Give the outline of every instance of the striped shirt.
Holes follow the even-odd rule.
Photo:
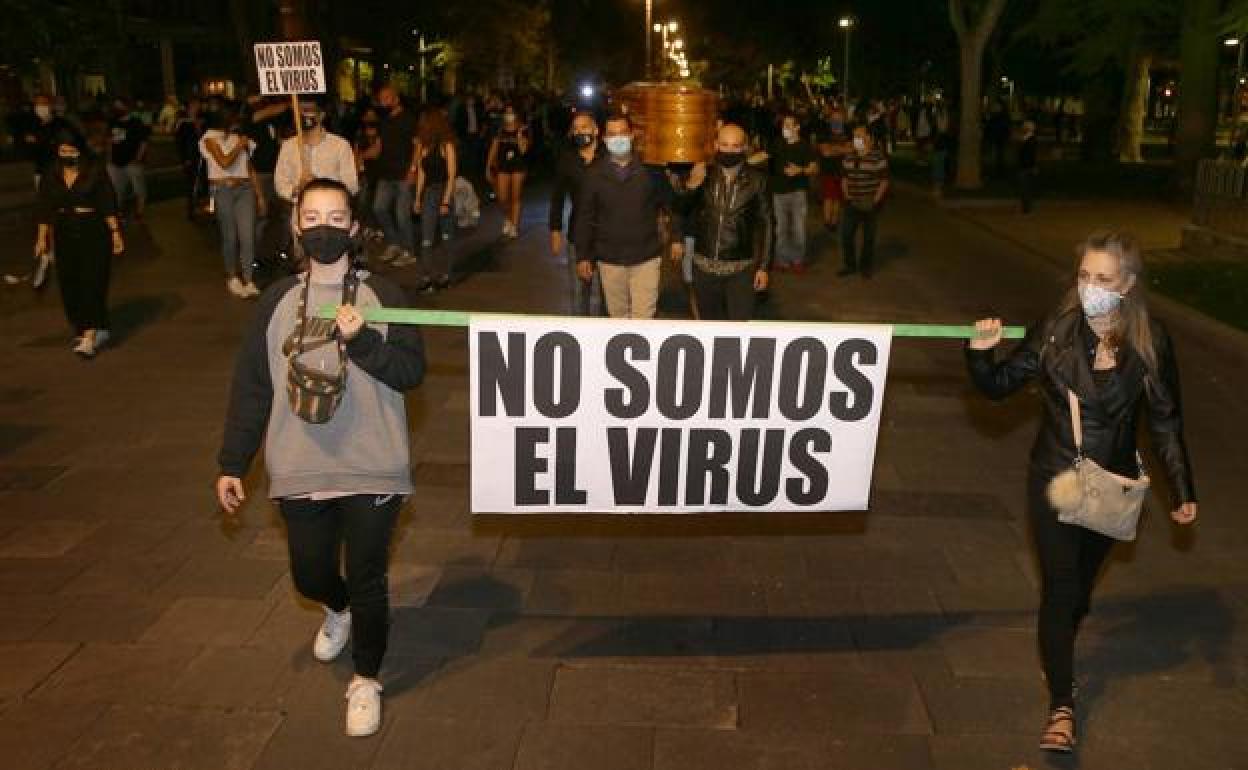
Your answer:
[[[889,178],[889,168],[887,159],[875,150],[864,155],[852,154],[843,159],[843,170],[848,190],[848,197],[851,202],[862,204],[872,204],[881,186]]]

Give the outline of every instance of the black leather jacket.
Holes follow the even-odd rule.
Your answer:
[[[766,172],[744,164],[731,180],[717,165],[708,165],[705,181],[698,187],[678,195],[677,205],[683,215],[685,234],[694,236],[696,252],[707,257],[726,261],[753,260],[757,269],[766,270],[770,269],[773,226],[772,206]]]
[[[1178,370],[1168,333],[1158,320],[1150,324],[1157,361],[1157,374],[1150,374],[1144,361],[1126,345],[1120,354],[1119,364],[1107,383],[1097,386],[1091,368],[1097,340],[1078,309],[1056,314],[1030,329],[1021,344],[999,363],[992,352],[967,349],[968,370],[976,387],[992,399],[1002,399],[1037,377],[1044,405],[1042,424],[1031,454],[1032,472],[1051,477],[1072,466],[1076,453],[1067,394],[1068,387],[1079,396],[1085,455],[1106,468],[1122,475],[1136,476],[1134,461],[1138,422],[1142,401],[1147,407],[1153,448],[1170,478],[1174,505],[1197,500],[1188,455],[1183,437]]]

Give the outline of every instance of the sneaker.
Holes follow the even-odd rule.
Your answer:
[[[52,261],[51,256],[47,254],[43,254],[36,257],[36,265],[31,280],[32,288],[36,289],[41,289],[45,284],[49,268]]]
[[[391,265],[394,267],[406,267],[416,263],[420,260],[408,251],[400,251],[399,256],[392,261]]]
[[[94,345],[97,351],[104,346],[110,340],[110,334],[109,330],[103,329],[97,329],[95,335]]]
[[[260,296],[261,292],[254,282],[250,280],[242,284],[242,288],[246,297],[252,298]]]
[[[346,734],[351,737],[366,737],[374,734],[380,729],[382,712],[381,701],[382,686],[376,680],[357,678],[351,682],[346,692],[347,707],[346,720]]]
[[[315,637],[313,653],[316,659],[322,662],[330,662],[337,658],[345,647],[350,636],[351,620],[351,614],[349,608],[340,613],[325,608],[326,618]]]
[[[94,357],[96,350],[93,340],[84,334],[82,337],[77,339],[73,352],[83,358],[88,359]]]
[[[226,283],[227,289],[233,296],[240,298],[246,298],[247,296],[243,283],[236,276],[231,276]]]

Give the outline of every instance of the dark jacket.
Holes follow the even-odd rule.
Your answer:
[[[662,170],[645,167],[635,156],[622,174],[618,169],[618,164],[611,160],[594,164],[587,171],[577,205],[573,229],[573,241],[578,247],[577,259],[627,266],[640,264],[662,255],[665,240],[660,237],[659,214],[672,212],[673,190]]]
[[[1182,430],[1179,377],[1170,339],[1160,321],[1150,321],[1158,369],[1156,377],[1148,372],[1145,362],[1124,344],[1115,373],[1107,384],[1100,387],[1094,382],[1092,368],[1097,342],[1082,313],[1078,309],[1056,314],[1030,329],[1021,344],[999,363],[991,351],[966,350],[970,377],[978,389],[993,399],[1002,399],[1038,377],[1044,407],[1042,424],[1031,454],[1032,471],[1050,478],[1072,466],[1076,453],[1066,389],[1074,390],[1080,402],[1085,455],[1106,468],[1122,475],[1136,476],[1134,465],[1138,420],[1142,405],[1147,407],[1153,449],[1164,466],[1172,484],[1173,503],[1195,502],[1195,489]]]
[[[565,203],[569,198],[573,204],[567,221],[571,224],[576,223],[577,205],[589,169],[603,162],[606,150],[599,145],[591,163],[586,163],[576,148],[566,148],[560,153],[556,165],[556,173],[548,212],[549,228],[552,232],[562,231],[564,227],[564,217]],[[570,226],[569,234],[571,240],[575,245],[575,228]]]
[[[694,236],[696,252],[710,258],[728,261],[752,260],[758,270],[770,269],[773,226],[772,202],[765,171],[743,164],[731,182],[717,165],[708,166],[705,180],[700,186],[682,194],[679,203],[687,234]]]

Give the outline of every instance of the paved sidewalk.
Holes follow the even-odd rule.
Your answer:
[[[231,528],[217,515],[210,495],[231,362],[252,307],[225,296],[210,228],[186,223],[177,202],[155,206],[118,270],[113,299],[118,344],[89,364],[73,360],[54,292],[9,304],[0,350],[7,374],[0,390],[0,762],[5,768],[389,768],[545,770],[969,770],[1049,767],[1217,770],[1248,767],[1248,529],[1241,516],[1248,407],[1240,396],[1248,366],[1244,334],[1209,335],[1185,317],[1169,318],[1182,361],[1189,437],[1202,499],[1202,523],[1177,532],[1154,505],[1137,544],[1115,552],[1080,647],[1083,737],[1078,761],[1050,761],[1033,750],[1046,705],[1032,638],[1037,581],[1022,520],[1023,476],[1039,403],[1028,393],[995,405],[970,393],[956,343],[899,339],[894,348],[870,513],[857,515],[474,519],[468,513],[467,339],[461,329],[428,329],[430,377],[409,399],[417,492],[404,508],[390,576],[396,597],[383,732],[370,740],[345,739],[340,728],[349,663],[317,664],[309,647],[321,615],[292,595],[279,519],[265,500],[263,469],[253,472],[243,523]],[[779,275],[764,314],[787,319],[963,322],[991,310],[1021,324],[1054,302],[1064,269],[917,197],[899,195],[884,214],[876,279],[836,279],[833,245],[817,236],[818,261],[807,276]],[[414,298],[420,307],[559,313],[568,308],[568,268],[548,255],[542,207],[533,207],[519,242],[493,247],[494,211],[468,246],[470,273],[451,292]],[[662,313],[679,317],[682,293],[668,285]]]

